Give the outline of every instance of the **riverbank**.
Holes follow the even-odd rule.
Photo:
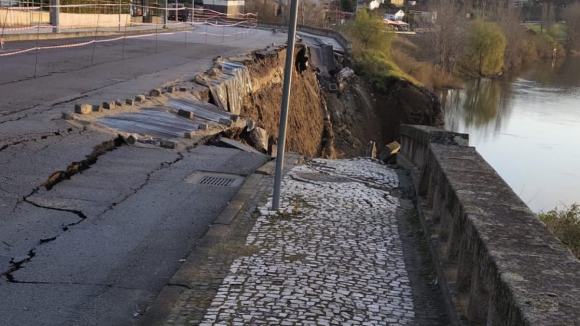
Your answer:
[[[431,50],[433,46],[430,33],[419,34],[412,35],[397,35],[392,44],[391,59],[403,72],[427,87],[433,89],[457,89],[465,87],[465,82],[482,77],[472,64],[465,58],[456,61],[451,72],[446,71],[434,61],[434,55]],[[504,52],[503,63],[500,70],[489,77],[497,76],[505,73],[516,72],[524,66],[528,64],[556,58],[561,59],[567,55],[562,44],[557,41],[557,31],[551,32],[547,31],[537,32],[533,29],[529,29],[521,34],[521,38],[515,45],[507,44]],[[460,47],[466,45],[453,45]]]

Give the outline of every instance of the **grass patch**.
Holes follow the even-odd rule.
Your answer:
[[[293,209],[289,210],[277,210],[273,217],[279,219],[284,220],[288,220],[290,219],[303,217],[302,212],[303,214],[302,208],[313,207],[304,199],[303,195],[297,194],[290,198],[289,202]]]
[[[356,56],[355,70],[357,74],[365,76],[379,91],[385,92],[392,84],[401,80],[405,80],[418,87],[423,87],[424,85],[411,76],[402,71],[396,64],[387,57],[384,53],[372,50],[359,52]]]
[[[539,217],[561,242],[570,249],[575,256],[580,259],[580,205],[574,203],[571,207],[563,210],[559,210],[555,209],[546,213],[540,213]]]

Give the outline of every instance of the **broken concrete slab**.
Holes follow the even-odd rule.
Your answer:
[[[252,153],[261,154],[263,154],[262,153],[251,147],[234,140],[227,138],[223,138],[222,136],[219,141],[221,144],[226,146],[227,147],[235,148],[244,151]]]

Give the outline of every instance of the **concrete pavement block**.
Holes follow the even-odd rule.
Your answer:
[[[67,120],[74,120],[75,118],[75,114],[71,112],[64,112],[63,110],[61,117],[62,115],[62,119]]]
[[[103,108],[106,109],[111,110],[116,109],[116,102],[114,101],[110,101],[112,102],[103,102]]]
[[[173,86],[168,87],[166,88],[167,92],[172,93],[174,93],[176,90],[177,89]]]
[[[149,96],[157,97],[161,96],[161,90],[159,89],[154,89],[149,92]]]
[[[178,115],[189,119],[193,119],[194,117],[194,113],[190,111],[179,109],[178,111]]]
[[[167,140],[161,140],[160,146],[165,148],[174,149],[177,147],[177,143],[173,141]]]
[[[135,99],[129,98],[127,99],[126,99],[125,103],[132,106],[134,105],[134,100]]]
[[[229,127],[232,125],[232,120],[228,119],[220,118],[219,123],[222,124],[223,124]]]
[[[125,103],[121,100],[119,99],[115,101],[115,103],[117,107],[121,107],[124,106]]]
[[[135,101],[138,102],[144,102],[146,99],[144,95],[138,95],[136,96],[135,97]]]
[[[208,124],[202,123],[203,124],[199,124],[198,127],[199,130],[207,130],[209,128]]]
[[[91,114],[91,113],[93,110],[93,109],[92,105],[88,104],[76,104],[75,107],[75,113],[86,115]]]
[[[191,132],[186,132],[184,133],[184,137],[188,139],[193,139],[196,133],[195,131],[189,131]]]

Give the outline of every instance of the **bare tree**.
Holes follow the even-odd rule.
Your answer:
[[[514,7],[509,0],[502,0],[497,7],[495,15],[495,20],[501,29],[506,39],[506,46],[504,60],[506,66],[516,66],[520,64],[525,56],[522,52],[522,41],[524,38],[527,30],[521,25],[522,19],[523,21],[521,7]]]
[[[467,21],[465,11],[460,0],[436,0],[429,8],[430,14],[419,18],[419,25],[429,31],[427,34],[435,59],[436,64],[440,65],[447,72],[452,72],[457,62],[461,56],[464,50],[465,40],[465,33]]]
[[[555,16],[554,9],[551,3],[545,2],[544,1],[542,8],[542,12],[540,20],[540,24],[541,32],[543,32],[543,30],[549,30],[551,26],[555,23]]]
[[[562,17],[566,24],[567,37],[566,40],[566,50],[569,52],[576,49],[580,48],[580,3],[573,3],[575,4],[568,5],[566,9],[562,14]]]

